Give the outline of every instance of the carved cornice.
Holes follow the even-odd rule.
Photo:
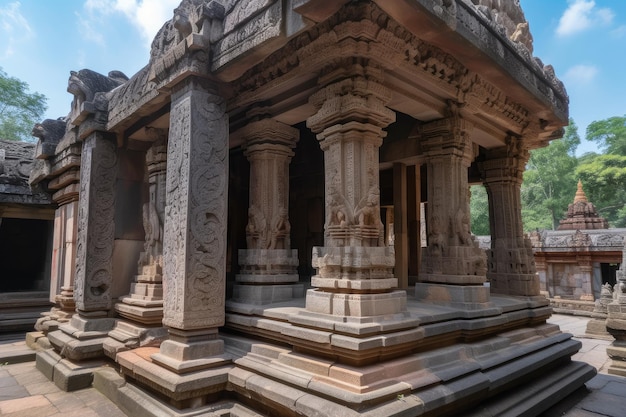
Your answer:
[[[244,74],[233,86],[233,100],[231,106],[244,106],[257,101],[272,89],[282,85],[297,77],[315,72],[321,83],[328,68],[341,68],[348,56],[356,61],[366,61],[388,73],[395,70],[414,74],[432,85],[434,90],[444,94],[443,100],[454,100],[465,105],[468,112],[485,113],[492,118],[501,120],[517,132],[524,132],[533,122],[529,110],[478,74],[471,71],[450,54],[418,38],[392,19],[373,4],[356,3],[347,5],[329,19],[288,42],[284,47]]]

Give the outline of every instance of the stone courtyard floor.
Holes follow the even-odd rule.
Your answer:
[[[34,355],[25,345],[23,336],[17,335],[12,337],[0,335],[0,417],[124,417],[125,415],[118,407],[95,389],[90,388],[67,393],[59,389],[35,368]],[[605,374],[610,362],[606,354],[606,347],[611,344],[609,340],[593,339],[584,337],[587,322],[590,318],[556,314],[548,321],[560,326],[562,330],[571,333],[582,342],[582,348],[572,359],[587,362],[598,369],[599,374],[586,384],[587,385],[542,415],[546,417],[564,416],[569,417],[590,417],[597,416],[622,417],[626,415],[626,378]]]

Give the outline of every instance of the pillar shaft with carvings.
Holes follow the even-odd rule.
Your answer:
[[[53,194],[53,199],[58,206],[55,212],[51,271],[51,299],[55,304],[51,311],[45,313],[37,322],[34,328],[45,333],[56,330],[59,324],[68,321],[74,313],[76,307],[73,296],[73,292],[76,263],[76,250],[78,210],[78,183],[80,174],[78,168],[74,168],[67,171],[63,176],[63,186]],[[59,178],[50,181],[49,186],[53,187],[57,186]]]
[[[469,136],[470,124],[459,115],[454,112],[455,106],[451,105],[452,113],[449,117],[423,125],[423,147],[427,162],[427,177],[428,183],[427,230],[428,244],[418,281],[446,284],[481,285],[486,281],[484,255],[471,235],[470,228],[468,169],[474,157],[473,144]]]
[[[163,294],[162,283],[163,251],[163,221],[165,210],[165,194],[167,151],[167,142],[166,131],[152,129],[152,133],[157,136],[155,141],[146,153],[146,163],[148,178],[148,197],[142,208],[145,237],[144,250],[140,255],[138,263],[138,273],[135,277],[136,281],[131,284],[131,291],[129,295],[122,298],[115,308],[120,315],[142,325],[160,325],[163,317]]]
[[[164,300],[164,313],[163,324],[168,327],[169,339],[162,343],[159,353],[152,355],[153,361],[178,373],[199,369],[213,362],[207,357],[223,353],[223,341],[217,337],[218,328],[224,324],[228,173],[228,120],[225,108],[225,100],[218,95],[209,81],[192,76],[174,86],[172,94],[168,146],[163,251],[164,274],[163,278]]]
[[[297,250],[292,250],[290,240],[290,226],[288,213],[289,201],[289,165],[299,134],[299,130],[270,119],[264,119],[249,123],[242,131],[245,142],[245,153],[250,163],[250,181],[248,221],[246,229],[247,249],[239,251],[240,274],[236,276],[233,299],[238,302],[254,304],[264,304],[288,300],[301,295],[302,285],[296,285],[299,279],[297,272],[298,260]]]
[[[117,171],[115,142],[95,132],[85,139],[82,152],[79,211],[78,216],[78,241],[76,274],[74,297],[78,313],[87,316],[107,316],[112,306],[110,291],[112,280],[112,265],[114,234],[115,188]]]
[[[65,356],[73,360],[80,360],[102,356],[102,342],[114,325],[115,320],[109,317],[112,304],[111,294],[114,235],[115,188],[117,173],[117,163],[116,146],[113,140],[101,132],[97,131],[84,138],[81,155],[80,186],[77,233],[76,268],[73,294],[77,312],[68,323],[60,325],[58,330],[48,334],[49,342]]]
[[[358,317],[397,313],[405,310],[406,294],[402,291],[392,291],[398,284],[393,275],[395,260],[393,249],[385,245],[380,213],[379,170],[379,148],[386,133],[382,129],[395,120],[395,113],[385,106],[391,97],[390,91],[383,85],[383,69],[365,62],[351,62],[329,69],[320,80],[322,87],[309,99],[318,111],[307,120],[307,125],[316,133],[324,154],[326,215],[325,227],[325,247],[313,247],[313,266],[318,270],[311,282],[316,289],[307,291],[306,307],[309,312]],[[378,302],[384,297],[386,302]]]
[[[490,219],[491,239],[491,248],[488,252],[488,275],[492,292],[511,295],[526,296],[534,296],[540,294],[539,278],[536,272],[531,242],[524,234],[521,213],[521,186],[524,169],[529,156],[528,151],[522,146],[521,139],[510,135],[507,139],[507,146],[491,151],[487,159],[480,164],[483,180],[488,194]]]

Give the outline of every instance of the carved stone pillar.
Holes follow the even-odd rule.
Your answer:
[[[484,252],[480,249],[470,232],[468,169],[474,157],[473,144],[469,136],[470,124],[459,115],[455,105],[450,104],[450,117],[428,123],[423,126],[423,140],[422,144],[427,161],[427,178],[428,200],[426,225],[428,242],[416,288],[416,298],[432,301],[445,301],[476,304],[489,302],[489,290],[482,285],[486,280],[486,264]],[[426,283],[439,284],[433,292],[433,286]]]
[[[492,292],[496,293],[521,296],[536,296],[540,294],[539,278],[536,272],[531,242],[528,237],[524,235],[521,213],[521,196],[520,192],[523,174],[529,155],[527,150],[523,148],[520,137],[508,136],[506,147],[491,151],[487,160],[480,164],[484,182],[488,195],[489,203],[491,238],[491,248],[488,252],[488,276]]]
[[[264,119],[250,123],[242,129],[245,140],[245,153],[250,163],[250,199],[246,231],[247,249],[239,251],[240,274],[235,277],[237,283],[234,287],[233,301],[250,304],[265,304],[289,300],[303,295],[302,285],[296,284],[299,279],[297,272],[298,260],[298,251],[291,249],[290,238],[290,226],[288,214],[289,200],[289,164],[299,136],[298,130],[270,119]]]
[[[135,282],[131,284],[130,294],[121,298],[115,306],[115,310],[129,321],[118,321],[114,330],[109,333],[109,338],[104,344],[105,353],[113,359],[119,351],[144,345],[156,343],[166,337],[167,331],[161,326],[163,317],[163,290],[162,279],[163,257],[163,223],[165,208],[165,195],[167,152],[167,131],[160,129],[152,129],[148,131],[154,135],[154,142],[146,153],[146,164],[148,179],[148,194],[143,206],[143,223],[145,235],[144,250],[140,255],[138,263],[138,272],[135,276]]]
[[[382,129],[395,120],[395,113],[384,106],[390,99],[390,92],[382,85],[383,69],[364,63],[349,62],[327,73],[320,81],[324,86],[309,99],[318,111],[307,120],[307,124],[316,134],[324,153],[326,216],[325,229],[325,247],[313,247],[313,265],[317,272],[310,282],[316,289],[309,290],[306,297],[306,308],[308,312],[339,316],[363,317],[398,313],[406,310],[406,292],[392,290],[398,286],[393,274],[395,259],[393,248],[385,246],[383,226],[380,217],[379,166],[378,151],[386,134]]]
[[[112,281],[112,262],[114,235],[115,188],[117,171],[117,160],[115,143],[100,132],[94,132],[84,139],[81,157],[80,186],[77,235],[76,270],[73,295],[76,306],[76,312],[69,323],[59,326],[59,330],[47,334],[51,344],[64,356],[72,360],[80,360],[102,356],[102,342],[115,323],[114,319],[109,317],[112,304],[110,293]]]
[[[587,301],[594,301],[593,290],[592,286],[593,278],[593,263],[591,255],[577,255],[577,261],[580,272],[580,289],[575,290],[575,294],[573,294],[578,296],[580,300]]]
[[[166,201],[164,225],[163,256],[164,325],[168,328],[170,338],[161,344],[159,353],[151,355],[154,362],[177,373],[194,371],[215,365],[215,356],[223,353],[223,341],[218,338],[218,328],[224,324],[228,167],[228,123],[224,100],[214,91],[210,82],[192,76],[177,84],[172,91],[166,179]]]
[[[51,299],[55,304],[51,311],[43,314],[35,325],[35,329],[45,333],[56,330],[60,323],[68,322],[75,311],[75,304],[73,296],[73,292],[76,262],[76,251],[78,208],[78,191],[79,169],[71,169],[63,175],[63,181],[65,185],[53,194],[53,199],[58,206],[55,212],[52,261],[51,272],[51,283],[56,283],[53,288],[51,284]],[[48,185],[54,187],[58,179],[52,179]]]

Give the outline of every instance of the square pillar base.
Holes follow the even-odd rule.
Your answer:
[[[480,310],[484,309],[493,310],[495,314],[499,314],[500,310],[493,305],[490,300],[490,290],[488,286],[482,285],[452,285],[429,283],[420,282],[415,284],[415,296],[417,300],[441,304],[445,304],[469,310]]]

